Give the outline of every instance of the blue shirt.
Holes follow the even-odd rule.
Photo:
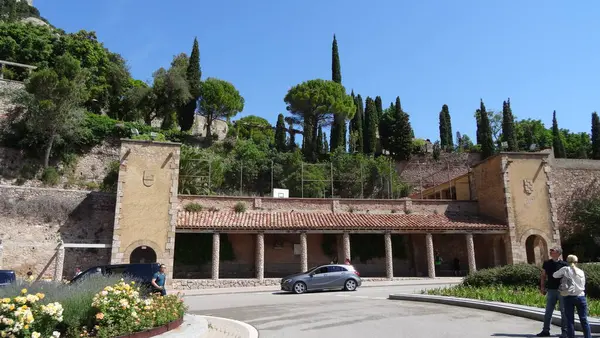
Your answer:
[[[155,280],[156,285],[161,286],[159,287],[164,287],[165,283],[166,277],[164,273],[157,272],[153,275],[153,279]]]

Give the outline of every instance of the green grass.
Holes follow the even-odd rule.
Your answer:
[[[515,304],[541,308],[545,308],[545,297],[541,295],[538,289],[533,287],[518,287],[500,286],[478,287],[459,285],[454,287],[440,288],[427,290],[420,292],[423,294],[444,296],[464,298]],[[589,315],[592,317],[600,317],[600,300],[592,299],[588,298]]]

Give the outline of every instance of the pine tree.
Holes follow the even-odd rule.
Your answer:
[[[193,126],[198,99],[201,94],[201,75],[199,45],[197,39],[195,37],[186,73],[186,77],[192,99],[186,104],[181,107],[178,112],[179,113],[178,120],[182,131],[189,131]]]
[[[281,152],[285,152],[287,150],[286,137],[286,130],[284,118],[283,114],[279,114],[276,126],[275,133],[275,146],[277,150]]]
[[[393,142],[392,143],[392,152],[396,160],[406,160],[410,159],[412,148],[412,141],[414,137],[414,131],[413,131],[410,123],[408,114],[402,110],[400,99],[398,96],[394,105],[395,111],[394,113],[395,117]]]
[[[354,117],[351,121],[351,134],[355,139],[350,142],[353,144],[353,149],[351,149],[351,152],[357,152],[362,153],[364,150],[364,134],[363,129],[364,113],[363,100],[360,94],[358,94],[355,99],[356,112]]]
[[[600,160],[600,120],[599,116],[597,112],[592,113],[591,143],[592,141],[592,159]]]
[[[331,127],[330,140],[331,150],[333,151],[340,147],[345,147],[345,136],[346,132],[345,119],[342,115],[335,115],[334,120]],[[338,46],[336,36],[334,35],[332,46],[332,81],[336,82],[341,84],[342,80],[341,72],[341,68],[338,50]]]
[[[558,125],[556,117],[556,111],[554,111],[553,113],[552,136],[553,134],[553,146],[554,154],[555,158],[566,158],[566,151]]]
[[[493,155],[494,151],[494,145],[491,127],[489,117],[484,104],[482,100],[480,102],[480,125],[478,129],[478,133],[481,140],[481,156],[483,160]]]
[[[518,151],[518,145],[516,135],[514,128],[514,117],[510,105],[510,99],[503,102],[503,111],[502,134],[502,141],[507,143],[508,147],[507,150],[513,152]]]
[[[439,114],[439,130],[440,144],[441,148],[445,149],[449,146],[448,135],[449,130],[448,129],[448,125],[447,116],[448,106],[444,104]]]
[[[376,134],[377,132],[377,113],[375,104],[374,100],[367,96],[366,102],[365,115],[365,124],[363,132],[364,144],[364,154],[374,154],[377,144]]]

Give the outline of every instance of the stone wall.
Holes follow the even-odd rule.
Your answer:
[[[409,199],[389,200],[345,199],[274,198],[266,197],[257,198],[251,197],[196,196],[187,195],[179,195],[179,210],[184,210],[187,204],[196,203],[201,205],[205,210],[214,208],[220,211],[232,210],[237,203],[244,203],[247,208],[247,212],[282,211],[311,212],[321,213],[344,212],[379,214],[387,214],[400,212],[422,214],[440,214],[458,212],[477,214],[478,210],[477,202],[473,201],[438,200],[413,200]]]
[[[0,79],[0,93],[4,94],[7,93],[7,94],[16,90],[24,87],[24,84],[22,82]],[[10,103],[9,98],[3,97],[0,100],[0,120],[5,115],[12,105]]]
[[[561,230],[570,226],[571,207],[573,201],[591,196],[591,195],[600,191],[600,161],[596,160],[566,159],[558,159],[550,158],[551,170],[549,174],[553,190],[552,197],[554,198],[559,227]]]
[[[0,186],[0,238],[3,250],[0,256],[0,269],[12,269],[22,276],[30,269],[37,275],[51,277],[54,273],[55,263],[53,258],[59,243],[90,243],[111,244],[112,238],[115,204],[115,195],[85,191],[49,189],[25,187]],[[65,278],[71,278],[76,267],[84,269],[97,265],[110,263],[110,249],[80,249],[70,248],[66,250],[63,274]]]
[[[72,168],[66,168],[60,164],[59,169],[64,172],[58,186],[66,189],[83,190],[95,189],[100,185],[110,169],[111,164],[119,159],[119,140],[108,140],[92,148],[86,153],[78,157]],[[42,187],[43,183],[38,179],[41,174],[41,160],[39,159],[25,156],[24,152],[17,149],[5,147],[0,147],[0,184],[5,185],[21,185],[27,187]],[[37,176],[32,179],[28,175]]]

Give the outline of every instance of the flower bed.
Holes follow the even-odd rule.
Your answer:
[[[109,278],[97,278],[96,280],[84,281],[87,285],[69,286],[54,286],[48,283],[30,287],[32,288],[45,289],[49,292],[48,296],[42,292],[29,293],[27,289],[22,289],[17,297],[0,297],[0,337],[28,338],[65,337],[115,337],[128,335],[137,332],[144,333],[143,337],[149,337],[152,329],[164,330],[180,325],[186,309],[179,295],[159,296],[153,295],[144,297],[142,290],[133,282],[118,281],[106,287],[99,286],[103,281],[106,286]],[[8,290],[0,290],[4,295]]]
[[[541,308],[545,308],[545,297],[539,293],[538,288],[532,287],[519,287],[498,285],[485,287],[478,287],[462,285],[452,287],[433,289],[422,291],[423,294],[475,299],[480,300],[500,302],[514,304],[529,306]],[[600,317],[600,301],[588,298],[589,315],[592,317]]]

